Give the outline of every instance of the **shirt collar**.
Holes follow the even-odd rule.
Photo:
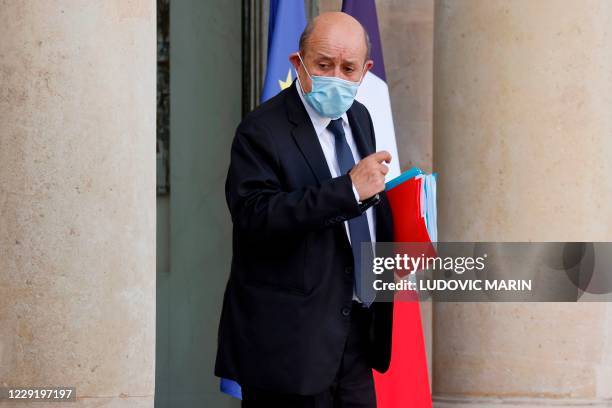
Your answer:
[[[305,100],[304,95],[299,78],[296,78],[296,87],[301,100],[310,118],[314,128],[318,137],[325,130],[331,121],[331,119],[327,117],[322,116],[311,107],[309,103]],[[348,126],[348,119],[346,111],[341,117],[343,121],[343,125]]]

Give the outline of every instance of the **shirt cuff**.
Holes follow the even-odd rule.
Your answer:
[[[354,184],[352,184],[352,189],[356,200],[358,204],[361,204],[361,202],[359,198],[359,194]]]

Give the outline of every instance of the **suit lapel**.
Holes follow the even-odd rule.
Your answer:
[[[295,81],[287,92],[287,106],[289,119],[295,126],[292,131],[292,135],[298,147],[304,156],[316,178],[320,182],[330,179],[331,175],[321,146],[314,128],[298,94]]]
[[[298,125],[293,129],[292,134],[294,139],[317,179],[320,182],[330,179],[331,175],[321,146],[313,126],[312,125],[309,120],[307,120]]]
[[[364,158],[370,154],[374,153],[374,147],[371,141],[371,135],[366,134],[364,130],[361,126],[357,118],[356,109],[354,105],[347,111],[347,115],[353,136],[361,157]]]

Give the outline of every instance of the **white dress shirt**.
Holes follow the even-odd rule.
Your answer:
[[[333,178],[341,176],[336,154],[334,135],[327,127],[331,121],[331,119],[320,115],[312,108],[304,98],[302,89],[299,80],[297,80],[296,88],[304,106],[312,123],[321,146],[329,169],[332,177]],[[352,133],[348,120],[347,114],[345,113],[341,116],[344,133],[355,163],[358,163],[361,158]],[[368,223],[370,235],[372,242],[376,242],[374,208],[371,207],[366,210],[366,215]],[[350,234],[347,220],[344,224],[347,236],[350,243]],[[359,196],[353,184],[353,190],[357,202],[359,202]],[[352,299],[358,300],[354,293]]]

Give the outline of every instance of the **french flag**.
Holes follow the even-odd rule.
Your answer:
[[[428,408],[432,406],[431,395],[428,377],[427,362],[419,305],[417,301],[403,301],[396,297],[394,307],[391,361],[388,371],[383,374],[374,372],[378,408]],[[375,2],[374,0],[343,0],[342,11],[354,17],[365,27],[371,42],[371,58],[374,62],[373,68],[366,74],[360,87],[356,99],[367,107],[372,117],[376,138],[377,150],[387,150],[393,157],[387,177],[387,182],[400,175],[400,170],[388,87],[386,80]],[[431,232],[428,233],[424,220],[421,216],[422,179],[412,178],[401,186],[388,190],[388,196],[391,201],[395,227],[394,238],[395,242],[430,242]]]
[[[364,77],[357,94],[356,99],[366,106],[371,115],[376,136],[376,146],[378,151],[385,150],[391,154],[393,159],[389,167],[389,172],[386,177],[388,181],[400,175],[400,169],[390,101],[389,90],[387,85],[375,4],[375,0],[343,0],[342,11],[352,16],[362,24],[368,33],[371,44],[371,58],[375,64]]]

